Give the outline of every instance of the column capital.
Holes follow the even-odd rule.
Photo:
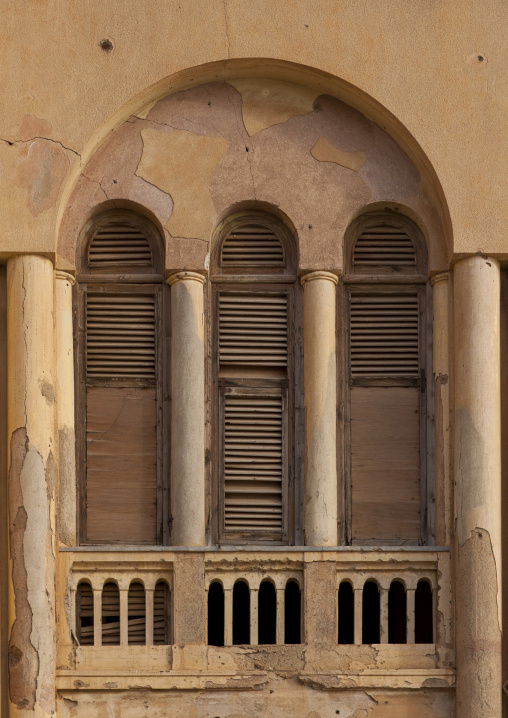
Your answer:
[[[55,270],[55,278],[58,279],[62,280],[67,281],[72,285],[74,285],[76,281],[75,277],[71,274],[65,271],[61,270]]]
[[[202,284],[206,284],[206,277],[203,275],[196,272],[190,271],[182,271],[171,275],[166,279],[167,284],[171,286],[179,281],[196,281]]]
[[[326,280],[331,281],[336,286],[338,282],[338,275],[334,273],[327,271],[318,271],[314,271],[304,274],[300,279],[302,285],[305,285],[306,282],[316,280]]]
[[[443,271],[437,273],[430,278],[430,282],[433,287],[437,284],[443,283],[448,281],[449,277],[449,272],[447,271]]]

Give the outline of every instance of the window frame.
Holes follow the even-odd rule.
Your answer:
[[[343,476],[343,486],[339,488],[339,542],[348,545],[410,545],[415,546],[414,541],[376,539],[361,541],[353,539],[352,526],[351,426],[351,386],[358,386],[420,386],[419,417],[420,447],[420,537],[418,545],[435,545],[434,418],[433,404],[434,396],[432,365],[432,290],[428,274],[428,259],[425,241],[421,230],[407,217],[386,211],[364,214],[352,222],[345,234],[344,243],[344,273],[341,279],[342,290],[337,293],[337,346],[341,348],[337,353],[337,374],[340,378],[338,401],[343,410],[338,412],[337,435],[342,442],[342,449],[337,452],[338,476]],[[421,369],[419,380],[372,380],[352,379],[350,353],[350,294],[356,290],[363,294],[398,293],[416,291],[419,305],[419,361]],[[392,272],[385,271],[380,273],[355,271],[353,256],[356,241],[364,230],[382,224],[404,230],[412,239],[415,249],[415,267],[413,271],[405,271],[394,268]]]
[[[170,475],[170,421],[171,411],[169,391],[170,383],[170,362],[165,359],[170,356],[170,293],[164,277],[164,244],[156,228],[145,217],[128,210],[105,212],[92,219],[84,226],[78,241],[78,264],[77,281],[73,287],[73,313],[74,335],[76,478],[77,488],[77,533],[78,545],[124,546],[129,544],[124,541],[114,541],[102,542],[89,540],[87,534],[87,445],[86,426],[87,386],[121,387],[125,386],[143,388],[153,386],[156,391],[156,413],[157,419],[156,442],[156,512],[155,541],[134,544],[139,546],[170,545]],[[156,324],[155,342],[156,350],[156,377],[153,383],[140,379],[123,381],[117,380],[87,381],[86,366],[86,297],[89,292],[114,295],[125,294],[142,294],[154,296]],[[134,223],[143,231],[152,248],[152,268],[131,271],[107,269],[90,270],[88,266],[88,250],[95,233],[104,226],[123,222]]]

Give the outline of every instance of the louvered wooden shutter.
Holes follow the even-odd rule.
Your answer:
[[[287,367],[288,351],[288,298],[286,293],[236,292],[221,292],[219,296],[219,359],[221,367],[232,365],[263,367]]]
[[[350,294],[350,411],[352,507],[352,539],[357,542],[377,540],[417,543],[421,535],[420,514],[420,378],[421,362],[420,339],[420,297],[416,286],[400,289],[385,287],[385,291],[351,289]]]
[[[221,289],[218,293],[218,351],[220,371],[238,380],[221,380],[220,413],[221,473],[220,477],[221,503],[220,509],[222,537],[232,540],[250,538],[282,541],[287,535],[288,427],[289,319],[290,309],[288,288],[253,287],[241,290]]]
[[[367,274],[372,273],[385,273],[402,270],[406,273],[414,272],[416,268],[416,258],[415,247],[412,239],[404,229],[382,224],[365,228],[356,241],[353,256],[353,264],[355,273]]]
[[[77,638],[81,646],[88,646],[94,644],[94,621],[93,623],[94,611],[93,592],[91,586],[86,583],[80,583],[77,589],[76,596]]]
[[[120,645],[120,598],[118,586],[115,583],[109,582],[104,585],[102,593],[102,645]]]
[[[354,293],[350,299],[350,356],[352,377],[373,376],[391,376],[419,377],[419,301],[417,291],[413,293],[368,294]]]
[[[281,390],[245,390],[228,388],[223,395],[223,507],[224,533],[248,535],[255,534],[281,538],[285,530],[285,518],[284,505],[287,468],[287,438],[286,433],[287,399]]]
[[[88,287],[85,300],[86,354],[86,443],[87,447],[86,510],[86,541],[93,543],[155,543],[157,539],[156,503],[157,499],[157,328],[159,320],[160,290],[154,288],[141,291],[96,291]]]
[[[232,267],[285,267],[285,262],[283,246],[275,231],[269,226],[255,222],[245,222],[233,229],[225,238],[222,245],[221,258],[221,266],[225,268]]]
[[[132,582],[129,588],[128,595],[128,643],[142,645],[146,644],[146,613],[145,590],[143,584],[139,582]]]
[[[169,630],[169,602],[170,598],[168,585],[163,581],[159,581],[156,586],[154,593],[154,617],[153,621],[154,641],[154,645],[169,645],[170,641]]]
[[[88,259],[89,270],[114,269],[121,269],[126,271],[143,267],[151,267],[153,262],[152,251],[150,244],[144,233],[139,227],[125,223],[116,223],[101,228],[95,233],[89,246]]]

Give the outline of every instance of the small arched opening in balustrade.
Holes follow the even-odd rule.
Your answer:
[[[246,645],[250,644],[250,591],[247,582],[243,580],[238,580],[235,584],[233,590],[233,645]]]
[[[393,644],[407,644],[407,598],[404,584],[399,580],[395,580],[391,583],[388,595],[388,643]]]
[[[113,645],[120,645],[120,594],[118,586],[114,581],[108,581],[103,585],[102,596],[102,608],[101,612],[102,620],[102,646]]]
[[[338,643],[343,645],[354,644],[354,592],[353,587],[350,581],[345,580],[340,583],[338,594]]]
[[[76,636],[78,643],[82,646],[87,646],[94,645],[94,608],[93,591],[90,583],[86,581],[82,581],[78,585],[76,593]]]
[[[433,599],[433,593],[431,583],[426,579],[420,579],[415,594],[415,643],[420,644],[429,644],[434,642]]]
[[[170,627],[170,593],[168,583],[163,580],[159,580],[156,584],[154,592],[153,621],[153,641],[154,645],[169,645],[171,642]]]
[[[218,581],[213,581],[210,585],[208,592],[208,645],[217,646],[224,646],[224,590],[222,584]]]
[[[380,643],[380,594],[378,584],[373,580],[367,580],[363,587],[362,606],[362,644],[376,644]]]
[[[128,644],[146,645],[146,610],[145,589],[143,584],[139,581],[133,581],[130,585],[128,593]]]

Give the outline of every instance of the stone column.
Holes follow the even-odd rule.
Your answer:
[[[9,464],[8,487],[9,541],[9,716],[54,716],[55,704],[55,466],[54,456],[55,410],[53,376],[54,356],[53,325],[54,275],[51,261],[41,256],[25,255],[9,259],[7,266],[8,393],[7,398],[8,410]]]
[[[205,544],[205,457],[204,364],[203,286],[206,280],[202,275],[192,272],[181,272],[170,277],[172,330],[171,349],[172,405],[171,444],[171,484],[172,546],[201,546]]]
[[[450,413],[449,390],[449,311],[448,272],[442,272],[431,278],[433,293],[433,370],[434,392],[435,440],[435,497],[436,501],[435,532],[435,543],[439,546],[449,546],[451,542],[451,534],[453,519],[453,499],[452,482],[450,476]]]
[[[304,397],[305,419],[305,444],[304,529],[306,546],[335,546],[337,542],[337,496],[336,443],[336,338],[335,312],[337,276],[329,272],[315,271],[303,276],[301,280],[304,287]]]
[[[456,530],[456,578],[457,718],[488,718],[501,715],[501,441],[500,414],[500,275],[498,262],[492,258],[476,255],[460,260],[454,267],[455,433],[454,451]]]
[[[55,380],[56,398],[58,453],[57,529],[60,542],[68,547],[77,545],[76,524],[76,477],[75,452],[74,375],[73,337],[72,291],[74,277],[66,272],[56,270],[55,297],[55,333],[56,373]]]

